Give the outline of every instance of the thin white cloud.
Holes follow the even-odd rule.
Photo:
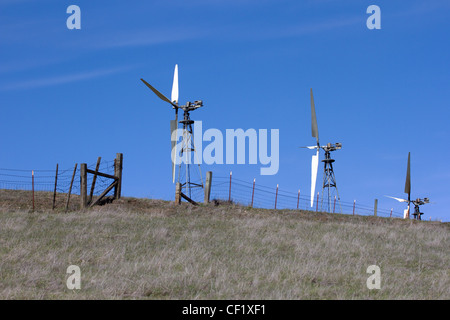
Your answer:
[[[82,43],[76,42],[71,42],[70,45],[75,46],[89,47],[93,49],[109,49],[130,47],[149,46],[173,43],[199,39],[218,39],[243,40],[251,39],[258,40],[292,37],[324,32],[335,29],[360,24],[365,27],[365,17],[363,16],[334,19],[333,20],[317,21],[295,25],[269,26],[262,28],[259,26],[253,28],[245,25],[218,25],[206,28],[206,27],[161,28],[157,28],[142,30],[130,30],[126,32],[116,33],[107,37],[103,35],[96,35],[93,37],[82,39]]]
[[[287,2],[284,0],[192,0],[188,1],[184,0],[173,0],[169,2],[164,0],[165,1],[159,1],[159,5],[167,7],[168,5],[170,8],[177,7],[194,7],[192,6],[199,7],[232,7],[253,6],[264,4],[276,3],[280,6],[283,2]]]
[[[0,6],[5,5],[5,6],[10,5],[14,5],[32,1],[33,0],[0,0]]]
[[[113,37],[105,38],[103,36],[99,39],[88,39],[90,46],[97,49],[101,49],[125,47],[145,46],[156,45],[167,43],[186,41],[207,36],[211,32],[200,29],[190,29],[182,28],[184,29],[177,28],[179,29],[166,29],[162,30],[156,29],[149,29],[144,31],[140,30],[139,31],[131,30],[125,33],[115,34]]]
[[[312,34],[349,26],[364,23],[365,20],[360,17],[351,17],[344,19],[339,19],[316,22],[301,24],[294,26],[284,26],[277,30],[271,30],[271,32],[267,32],[264,36],[273,37],[290,37],[306,35]]]
[[[5,91],[25,89],[31,89],[35,88],[52,86],[86,80],[101,77],[118,73],[126,71],[131,69],[134,67],[118,67],[116,68],[106,69],[66,75],[35,79],[24,81],[17,82],[8,84],[0,87],[0,91]]]
[[[41,58],[34,57],[34,59],[32,60],[17,59],[9,61],[3,61],[3,63],[0,67],[0,74],[5,73],[10,73],[39,68],[64,62],[69,59],[65,57],[62,58],[58,57],[57,58],[53,57],[49,57]]]
[[[427,15],[433,12],[437,11],[441,11],[450,7],[450,3],[446,0],[443,0],[439,1],[433,1],[419,2],[413,3],[415,4],[411,6],[407,6],[405,10],[397,13],[393,15],[399,17],[403,16],[420,15]]]
[[[340,28],[361,24],[365,27],[364,15],[362,20],[361,17],[351,17],[344,19],[338,19],[322,21],[313,21],[299,24],[291,25],[267,26],[263,28],[259,26],[255,28],[244,28],[234,25],[224,26],[215,30],[216,37],[226,37],[235,40],[239,39],[244,40],[248,39],[257,40],[275,39],[297,37],[313,34],[326,32]]]

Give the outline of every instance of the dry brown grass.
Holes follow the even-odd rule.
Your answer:
[[[289,210],[263,210],[233,205],[205,206],[195,207],[185,204],[178,206],[159,200],[126,198],[82,212],[75,210],[76,202],[68,213],[57,210],[51,213],[51,194],[39,193],[36,212],[30,212],[30,192],[0,190],[0,298],[5,299],[450,299],[449,242],[449,228],[447,224],[409,221],[398,219],[321,214]],[[66,270],[69,265],[78,265],[81,269],[81,290],[66,289]],[[374,264],[381,267],[381,290],[367,290],[367,267]]]

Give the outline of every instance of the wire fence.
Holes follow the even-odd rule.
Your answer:
[[[32,169],[27,170],[21,169],[14,169],[0,168],[0,189],[17,190],[32,190],[37,191],[52,192],[56,191],[57,194],[63,194],[80,195],[80,165],[77,164],[72,167],[61,169],[48,170]],[[94,188],[92,192],[93,197],[98,196],[111,184],[111,179],[97,175]],[[98,172],[114,175],[115,160],[110,161],[101,161]],[[90,196],[94,175],[88,173],[87,178],[88,193]],[[97,163],[92,163],[86,167],[91,170],[95,170]],[[113,195],[114,189],[111,189],[106,195],[106,197]]]
[[[314,199],[313,208],[309,197],[300,193],[262,185],[228,176],[213,176],[210,199],[226,201],[230,200],[241,205],[270,209],[295,209],[313,211],[327,211],[323,206],[322,200]],[[32,190],[33,186],[32,171],[34,174],[34,190],[53,192],[55,187],[55,177],[57,182],[56,192],[60,194],[73,194],[80,195],[80,169],[78,165],[71,168],[59,169],[56,175],[56,168],[52,170],[24,170],[0,168],[0,189],[25,190]],[[333,200],[332,212],[337,213],[359,215],[374,215],[374,207],[356,202],[350,202],[337,199]],[[93,196],[99,196],[111,183],[111,179],[97,175]],[[115,160],[110,161],[102,161],[98,171],[110,175],[114,175]],[[377,216],[403,218],[402,213],[377,207]],[[191,189],[191,199],[197,202],[204,202],[204,188],[198,187]],[[90,194],[94,175],[89,174],[87,178],[88,194]],[[96,170],[96,163],[92,163],[86,167],[92,170]],[[111,189],[106,196],[111,196],[115,189]],[[194,182],[201,185],[203,181],[199,180]]]
[[[314,211],[328,212],[326,201],[319,198],[319,200],[315,199],[311,208],[311,197],[301,194],[300,191],[295,192],[281,189],[277,187],[270,187],[257,184],[255,180],[251,182],[238,179],[232,176],[213,176],[212,180],[210,200],[216,200],[229,201],[246,206],[251,206],[256,208],[275,209],[286,209]],[[350,202],[337,199],[332,199],[332,204],[329,212],[356,215],[374,215],[374,206],[362,204],[355,201]],[[390,209],[377,208],[377,216],[403,218],[403,213],[397,212]],[[191,191],[191,198],[197,202],[203,202],[204,198],[204,190],[201,188],[193,188]],[[201,184],[201,180],[194,183]]]

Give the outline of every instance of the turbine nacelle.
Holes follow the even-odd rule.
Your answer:
[[[416,200],[410,201],[416,205],[422,205],[430,203],[429,198],[422,198],[424,199],[417,198]]]
[[[302,147],[300,148],[305,148],[313,150],[314,149],[322,149],[327,152],[335,151],[338,150],[342,149],[342,145],[341,143],[337,143],[333,144],[329,143],[327,145],[321,146],[320,145],[314,146],[310,146]]]
[[[342,148],[342,144],[341,143],[337,143],[333,144],[329,143],[325,146],[320,147],[327,152],[338,150],[340,150]]]
[[[186,105],[179,107],[184,111],[188,111],[186,112],[192,111],[201,107],[203,107],[203,101],[201,100],[197,100],[193,102],[187,102]]]

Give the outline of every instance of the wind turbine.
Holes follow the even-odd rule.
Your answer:
[[[409,219],[410,215],[410,203],[414,204],[415,209],[413,215],[414,215],[414,219],[421,220],[421,215],[424,214],[420,212],[420,205],[423,205],[429,203],[429,198],[424,198],[422,199],[418,198],[415,200],[411,200],[411,184],[410,163],[410,151],[408,154],[407,170],[406,177],[404,193],[408,194],[408,199],[404,199],[390,196],[385,196],[394,199],[400,202],[404,202],[407,203],[407,209],[404,210],[404,217],[405,219]]]
[[[175,65],[174,75],[171,96],[170,100],[142,78],[141,81],[157,95],[162,100],[170,104],[175,111],[175,120],[170,120],[171,142],[172,177],[172,182],[175,183],[175,170],[177,149],[178,123],[183,124],[183,139],[181,144],[180,157],[186,156],[185,162],[186,164],[185,181],[181,182],[181,160],[179,164],[178,180],[181,184],[181,187],[186,189],[186,193],[189,198],[191,198],[191,187],[203,187],[203,183],[200,166],[200,162],[198,165],[198,169],[200,173],[201,184],[194,183],[190,181],[190,152],[195,150],[193,135],[192,125],[194,121],[190,119],[190,112],[195,110],[203,106],[202,100],[197,100],[193,102],[187,102],[186,105],[178,105],[179,96],[178,75],[178,65]],[[178,110],[180,109],[184,111],[183,120],[178,121]]]
[[[341,149],[343,144],[337,143],[333,144],[329,143],[327,145],[321,146],[319,142],[319,135],[313,94],[312,87],[310,91],[311,103],[311,119],[312,137],[316,138],[316,145],[304,147],[312,150],[316,149],[316,154],[312,156],[311,169],[311,206],[313,208],[318,169],[320,149],[323,149],[325,153],[325,159],[321,161],[324,162],[324,172],[322,190],[322,207],[323,205],[324,191],[327,192],[328,213],[331,209],[331,202],[332,192],[331,188],[335,189],[341,212],[342,212],[338,190],[336,185],[336,181],[332,164],[335,160],[331,158],[330,152]]]

